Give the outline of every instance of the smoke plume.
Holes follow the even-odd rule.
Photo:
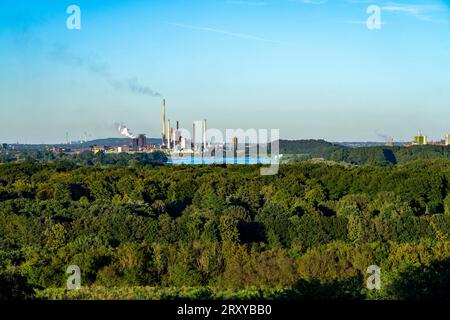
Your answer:
[[[384,134],[380,133],[376,133],[378,137],[379,137],[385,141],[387,145],[388,144],[393,144],[394,142],[394,138]]]
[[[136,136],[132,134],[132,132],[126,127],[124,123],[116,123],[116,127],[119,133],[124,136],[132,139],[136,138]]]
[[[51,52],[51,57],[55,60],[75,68],[82,68],[104,79],[108,84],[117,89],[125,89],[133,93],[156,97],[163,97],[160,93],[147,86],[140,83],[136,76],[126,80],[120,80],[115,78],[111,72],[109,66],[95,57],[91,56],[87,56],[83,57],[70,52],[68,46],[57,43],[55,43]]]

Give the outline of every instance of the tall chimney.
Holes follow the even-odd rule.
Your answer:
[[[203,144],[204,148],[207,148],[207,121],[208,120],[204,119],[203,124]]]
[[[167,143],[169,150],[171,147],[171,138],[172,140],[171,133],[171,122],[169,118],[168,123],[168,128],[167,137],[168,135],[167,139],[168,143]]]
[[[193,125],[192,140],[192,150],[195,150],[196,136],[196,127],[194,122]]]
[[[182,138],[182,131],[181,133],[180,128],[179,121],[177,121],[177,127],[176,136],[177,142],[175,143],[180,144],[182,143],[183,136]]]
[[[162,114],[162,146],[165,146],[166,144],[166,100],[164,97],[163,101]]]

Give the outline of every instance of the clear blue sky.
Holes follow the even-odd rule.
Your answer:
[[[147,1],[53,0],[1,0],[0,5],[0,142],[47,143],[64,141],[66,131],[74,141],[81,138],[86,131],[91,139],[116,136],[114,122],[124,121],[133,132],[159,138],[161,127],[161,100],[157,93],[167,97],[170,119],[190,128],[193,120],[208,119],[210,128],[280,128],[282,138],[323,138],[331,141],[382,140],[381,135],[393,136],[397,140],[407,140],[420,129],[432,139],[441,139],[450,128],[450,1],[278,0],[158,0]],[[66,7],[76,3],[81,9],[82,30],[67,30],[66,25]],[[364,25],[368,17],[366,10],[370,4],[379,5],[382,10],[382,30],[371,30]]]

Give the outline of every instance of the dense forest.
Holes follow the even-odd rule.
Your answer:
[[[24,150],[9,150],[6,152],[0,154],[0,163],[32,163],[55,164],[68,163],[83,166],[109,166],[113,165],[122,167],[126,166],[143,165],[155,165],[155,166],[167,163],[168,157],[166,153],[159,151],[148,153],[109,153],[101,152],[95,153],[89,150],[78,153],[58,152],[54,152],[50,150],[42,149],[34,150],[30,149]]]
[[[277,176],[260,176],[258,166],[233,165],[207,166],[156,166],[125,160],[122,166],[116,164],[97,166],[87,163],[32,163],[28,162],[0,164],[0,299],[86,299],[93,298],[110,299],[241,298],[262,299],[413,299],[448,298],[450,279],[450,159],[414,161],[393,166],[348,166],[324,163],[302,163],[282,166]],[[82,290],[66,291],[66,268],[77,264],[82,270]],[[382,271],[382,290],[366,290],[366,268],[371,265],[379,265]]]
[[[321,140],[298,140],[294,141],[280,140],[280,153],[284,155],[283,160],[288,163],[299,162],[316,158],[338,162],[344,162],[356,165],[370,164],[374,165],[389,166],[399,164],[403,164],[411,161],[425,159],[450,159],[450,146],[437,146],[433,145],[415,146],[407,148],[402,146],[388,147],[381,146],[377,147],[361,147],[353,148],[331,143]]]

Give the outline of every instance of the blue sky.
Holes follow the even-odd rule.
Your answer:
[[[81,139],[86,131],[90,139],[117,136],[113,123],[124,121],[133,132],[159,138],[161,127],[161,96],[166,96],[171,120],[180,120],[183,127],[190,128],[193,121],[208,118],[209,126],[220,129],[233,128],[279,128],[282,138],[322,138],[332,141],[381,141],[384,135],[407,141],[419,129],[433,139],[441,139],[450,128],[450,1],[280,0],[156,0],[149,1],[51,0],[42,1],[1,0],[0,5],[0,141],[26,143],[63,142],[67,131],[73,140]],[[369,16],[366,12],[368,5],[377,5],[381,8],[382,30],[368,30],[365,22]],[[66,29],[67,6],[77,4],[81,10],[81,30]]]

